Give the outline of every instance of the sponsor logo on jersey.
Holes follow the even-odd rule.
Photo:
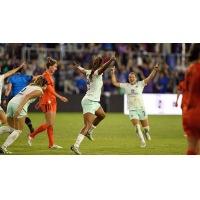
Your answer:
[[[131,93],[134,93],[134,90],[132,88]]]

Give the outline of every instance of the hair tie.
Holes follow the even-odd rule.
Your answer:
[[[52,60],[52,58],[48,58],[47,60],[50,61],[48,60]]]

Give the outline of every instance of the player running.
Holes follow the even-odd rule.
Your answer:
[[[175,106],[178,107],[178,100],[181,93],[182,91],[182,99],[181,108],[183,113],[183,109],[186,105],[187,92],[186,88],[185,81],[183,81],[181,82],[180,83],[178,87],[177,100]],[[185,137],[188,137],[186,136],[188,135],[184,134]]]
[[[144,134],[147,140],[150,142],[151,138],[149,134],[149,127],[148,118],[142,97],[142,93],[145,86],[151,81],[155,74],[158,68],[158,63],[157,63],[154,68],[150,75],[145,79],[142,81],[138,81],[136,84],[137,79],[136,74],[133,72],[130,73],[128,78],[130,83],[119,83],[116,81],[115,72],[115,67],[110,69],[111,70],[112,80],[113,85],[117,87],[122,88],[125,90],[127,97],[127,104],[129,112],[129,115],[130,119],[135,127],[135,130],[138,137],[142,144],[141,147],[145,147],[146,145],[143,135]],[[140,121],[143,127],[143,134],[142,134],[139,121]]]
[[[7,103],[7,98],[8,100],[8,102],[15,96],[26,86],[28,81],[33,81],[38,77],[36,76],[30,76],[22,75],[21,72],[22,68],[16,72],[16,74],[10,77],[8,82],[7,87],[5,94],[3,104],[5,108]],[[30,118],[29,118],[27,114],[26,120],[25,118],[25,123],[26,123],[31,133],[34,132]],[[15,69],[19,66],[16,66],[12,69]],[[8,99],[8,97],[11,91],[11,95]],[[28,112],[26,113],[28,114]]]
[[[55,92],[54,82],[52,78],[52,76],[55,72],[57,69],[57,61],[53,59],[50,57],[47,58],[46,67],[47,68],[46,72],[44,72],[42,76],[46,78],[48,82],[47,88],[44,92],[44,93],[41,97],[39,102],[36,104],[35,108],[38,109],[41,107],[42,110],[45,115],[46,123],[42,125],[36,130],[32,133],[28,135],[28,142],[29,146],[32,146],[32,141],[35,136],[39,133],[45,131],[47,128],[47,132],[49,140],[49,148],[62,148],[62,147],[55,144],[54,145],[53,136],[53,127],[57,109],[57,104],[56,97],[60,98],[63,102],[67,102],[69,100],[68,99],[62,96],[61,96]]]
[[[87,90],[86,94],[82,100],[81,105],[82,103],[84,122],[85,126],[82,128],[80,132],[74,145],[72,147],[71,145],[71,150],[80,155],[79,146],[83,140],[85,136],[89,138],[89,139],[93,141],[92,134],[92,132],[96,127],[105,117],[105,113],[103,109],[99,103],[101,94],[101,89],[103,85],[103,73],[116,58],[115,57],[115,51],[112,57],[107,63],[103,64],[103,61],[101,57],[96,57],[93,64],[92,70],[86,70],[75,63],[75,68],[78,69],[87,76]],[[94,115],[96,115],[96,118],[94,118]]]
[[[25,67],[25,62],[23,62],[20,66],[2,75],[0,75],[0,104],[1,102],[1,98],[2,90],[4,83],[4,78],[5,80],[8,76],[9,77],[15,73],[23,67]],[[5,114],[5,113],[1,107],[0,105],[0,125],[5,124],[7,122],[7,118]]]
[[[187,135],[188,146],[187,155],[197,155],[199,151],[200,145],[200,114],[199,116],[200,110],[200,43],[195,43],[197,44],[193,44],[190,50],[190,61],[193,62],[189,67],[186,73],[185,78],[187,92],[187,96],[186,107],[183,112],[183,126],[184,130]]]
[[[7,147],[11,145],[18,137],[21,133],[24,125],[28,107],[31,103],[35,101],[38,97],[42,95],[47,86],[47,81],[45,77],[39,76],[35,81],[26,87],[21,91],[14,97],[12,98],[8,104],[7,111],[7,117],[8,125],[10,126],[4,126],[0,127],[0,134],[9,133],[11,133],[7,138],[5,142],[0,149],[0,153],[12,153],[7,150]]]

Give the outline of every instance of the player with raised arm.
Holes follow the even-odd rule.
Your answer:
[[[4,83],[4,78],[5,80],[8,76],[9,77],[14,74],[23,67],[25,67],[25,62],[23,62],[20,66],[2,75],[0,75],[0,104],[1,102],[1,98],[2,90]],[[7,118],[5,114],[5,113],[1,107],[0,105],[0,125],[5,124],[7,122]]]
[[[103,64],[103,61],[101,57],[96,57],[93,63],[93,65],[92,70],[86,70],[81,67],[75,63],[75,68],[79,69],[82,73],[86,74],[87,78],[87,90],[86,94],[82,100],[81,105],[82,103],[84,122],[85,126],[82,128],[74,145],[72,147],[71,145],[71,150],[80,155],[79,146],[86,135],[90,140],[93,140],[92,136],[92,132],[96,127],[105,117],[105,113],[103,109],[99,103],[101,94],[101,89],[103,85],[103,73],[110,65],[116,58],[115,57],[115,51],[113,55],[111,58],[107,63]],[[95,119],[94,115],[96,115]]]
[[[142,134],[140,127],[140,121],[143,127],[143,133],[148,141],[152,140],[149,134],[149,128],[148,117],[145,108],[142,96],[142,93],[145,86],[151,81],[155,74],[158,68],[158,63],[157,63],[154,68],[150,75],[145,79],[142,81],[135,82],[137,81],[136,73],[132,72],[130,73],[128,78],[130,83],[119,83],[116,81],[115,72],[115,67],[110,69],[111,70],[112,80],[113,85],[117,87],[122,88],[125,90],[127,97],[127,104],[129,112],[129,116],[132,123],[135,127],[135,130],[138,137],[142,144],[141,147],[145,147],[146,143]]]
[[[11,145],[18,137],[22,132],[23,127],[24,125],[28,107],[31,103],[35,101],[38,97],[42,95],[47,86],[47,81],[45,77],[39,76],[35,81],[26,87],[21,91],[14,97],[9,101],[7,109],[7,117],[8,125],[10,126],[6,126],[0,127],[0,134],[9,133],[11,133],[7,138],[6,140],[0,149],[0,153],[12,153],[7,150],[7,147]]]
[[[55,144],[54,145],[53,136],[53,127],[55,119],[57,108],[57,104],[56,97],[60,98],[63,102],[67,102],[69,100],[68,99],[62,96],[61,96],[55,92],[54,82],[52,78],[52,76],[55,72],[57,69],[57,61],[53,59],[50,57],[47,58],[46,67],[46,72],[44,72],[42,76],[46,78],[48,83],[47,88],[44,92],[44,93],[41,97],[39,102],[36,104],[35,108],[38,109],[41,107],[42,110],[45,115],[46,123],[42,125],[36,130],[33,133],[29,134],[28,135],[28,142],[29,146],[32,146],[32,141],[35,136],[39,133],[45,131],[47,128],[47,132],[49,140],[49,148],[62,148],[62,147]]]
[[[8,101],[8,102],[15,96],[26,86],[28,81],[33,81],[39,76],[30,76],[22,75],[21,72],[22,68],[18,70],[15,75],[11,76],[8,81],[7,87],[4,98],[3,105],[5,108],[7,104],[7,99]],[[34,131],[31,120],[30,119],[28,116],[28,112],[27,111],[27,116],[25,120],[25,122],[27,125],[31,133],[34,132]],[[12,69],[15,69],[19,66],[16,66]],[[8,99],[8,97],[11,92],[11,95]]]
[[[177,98],[177,100],[175,106],[178,107],[178,100],[181,93],[182,91],[182,101],[181,105],[182,113],[184,109],[182,108],[186,107],[186,103],[187,93],[185,82],[186,81],[182,81],[182,83],[181,81],[178,87]],[[186,136],[188,135],[184,134],[185,137],[188,137]]]
[[[187,93],[186,107],[184,108],[183,109],[183,126],[184,130],[187,135],[187,140],[188,144],[187,155],[197,155],[199,151],[200,145],[200,114],[199,116],[200,110],[200,43],[197,43],[192,45],[190,49],[190,54],[191,54],[190,58],[189,58],[192,63],[189,67],[186,73],[185,78],[185,82]]]

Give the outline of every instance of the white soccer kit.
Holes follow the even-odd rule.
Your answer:
[[[101,89],[103,85],[103,73],[100,75],[98,75],[98,70],[96,70],[92,76],[92,81],[90,81],[89,75],[91,74],[91,70],[89,70],[86,72],[87,78],[87,91],[85,97],[85,98],[89,99],[93,101],[100,101],[101,91]]]
[[[143,81],[139,81],[134,85],[129,84],[131,83],[120,83],[120,88],[122,88],[124,89],[127,96],[127,106],[128,110],[134,110],[145,109],[144,103],[143,101],[142,94],[143,90],[146,85],[144,82],[144,79]]]
[[[4,83],[4,75],[0,75],[0,105],[1,103],[1,98],[2,90]]]
[[[42,92],[41,96],[43,94],[43,90],[38,86],[28,86],[26,87],[19,92],[16,96],[12,98],[10,102],[13,103],[20,105],[25,96],[34,91],[37,90],[41,91]],[[27,109],[31,102],[32,103],[38,98],[31,98],[33,99],[29,99],[29,100],[24,106],[23,108],[26,112],[27,110]]]

